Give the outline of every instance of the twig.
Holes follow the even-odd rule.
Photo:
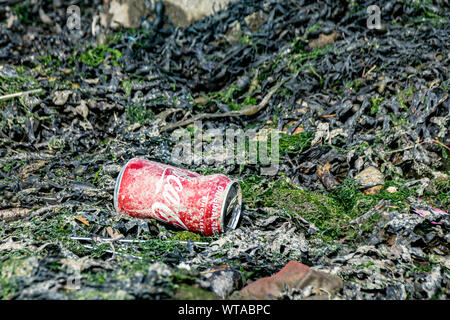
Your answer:
[[[421,142],[419,143],[414,145],[399,149],[387,151],[386,150],[385,154],[390,154],[400,152],[406,151],[417,147],[419,145],[424,143],[425,142]]]
[[[93,238],[87,237],[79,237],[73,236],[69,238],[73,240],[84,241],[90,241],[109,242],[134,243],[145,243],[150,241],[151,240],[146,240],[126,239],[119,239],[109,238],[91,237]],[[191,243],[198,246],[206,245],[210,245],[209,244],[208,242],[198,242],[192,241]],[[180,241],[174,240],[178,243],[183,244],[188,244],[188,241]]]
[[[362,78],[363,78],[367,77],[377,66],[378,65],[373,65],[366,74],[365,71],[365,66],[363,71]]]
[[[430,139],[425,142],[432,142],[440,145],[450,151],[450,147],[447,146],[438,140],[436,139]]]
[[[118,255],[124,257],[135,258],[133,259],[143,260],[143,258],[142,257],[133,255],[120,252],[115,252],[111,250],[106,250],[108,249],[104,250],[106,252],[114,255]],[[92,250],[96,249],[95,248],[89,245],[82,245],[86,248]],[[150,260],[153,261],[155,260]]]
[[[228,117],[232,117],[249,116],[253,115],[257,113],[267,106],[270,99],[275,93],[288,79],[283,79],[280,83],[276,84],[262,100],[258,105],[253,105],[247,106],[241,110],[222,113],[204,113],[194,116],[189,119],[180,121],[176,123],[167,125],[162,127],[161,131],[173,130],[173,129],[186,126],[200,120],[206,119],[210,119]]]
[[[331,114],[327,115],[321,115],[317,117],[320,118],[325,118],[323,119],[335,117],[338,115],[336,114]]]
[[[35,89],[31,90],[22,92],[19,92],[11,94],[0,96],[0,100],[3,100],[13,98],[30,94],[37,93],[42,91],[42,89]]]
[[[407,150],[412,149],[418,146],[419,145],[427,143],[435,143],[440,145],[450,151],[450,147],[447,146],[438,140],[436,139],[430,139],[420,142],[417,144],[403,148],[395,150],[393,150],[385,152],[387,154],[395,153],[398,152],[402,152]]]
[[[41,208],[37,210],[32,212],[32,213],[25,217],[25,220],[30,220],[36,216],[39,216],[50,211],[54,211],[53,212],[57,209],[64,208],[71,208],[75,205],[73,204],[60,204],[58,205],[53,205]]]
[[[357,225],[362,223],[366,221],[373,215],[381,210],[386,204],[386,200],[380,200],[376,205],[376,206],[363,215],[351,221],[350,221],[348,225]]]

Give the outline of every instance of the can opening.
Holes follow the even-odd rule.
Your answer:
[[[120,213],[118,202],[120,190],[120,188],[122,177],[126,168],[131,161],[135,159],[131,159],[122,167],[120,172],[118,176],[117,177],[114,192],[114,199],[113,197],[114,205],[115,209],[117,213]]]
[[[227,193],[225,203],[224,203],[221,228],[225,232],[235,229],[239,221],[241,210],[242,199],[241,188],[237,182],[232,182]]]

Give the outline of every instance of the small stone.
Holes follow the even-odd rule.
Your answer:
[[[261,10],[253,13],[254,14],[249,15],[244,18],[245,22],[249,29],[253,32],[257,31],[264,21],[267,19],[268,15]]]
[[[314,40],[311,41],[308,46],[310,49],[314,49],[323,47],[334,42],[338,39],[339,35],[335,30],[334,32],[328,35],[324,34],[320,34],[318,38]]]
[[[111,0],[103,6],[102,12],[100,14],[100,19],[102,26],[109,28],[116,29],[121,27],[128,28],[138,28],[141,22],[141,18],[149,15],[153,18],[155,9],[153,5],[147,5],[152,2],[145,0],[130,0],[126,1],[116,0]],[[165,8],[165,13],[173,24],[184,28],[193,22],[212,14],[220,8],[225,8],[233,0],[198,0],[194,1],[178,0],[163,0]]]
[[[384,82],[380,83],[378,85],[378,93],[381,94],[385,91],[386,87],[386,83]]]
[[[60,106],[65,105],[69,97],[72,93],[70,90],[64,90],[62,91],[56,91],[52,100],[55,105]]]
[[[398,192],[398,189],[395,187],[391,186],[389,187],[385,190],[389,193],[394,193]]]
[[[360,172],[359,174],[355,176],[355,180],[359,181],[362,185],[363,187],[365,186],[369,186],[374,185],[374,186],[364,190],[363,193],[366,194],[375,194],[379,192],[381,190],[384,183],[384,177],[380,171],[376,168],[372,166],[369,166],[369,167]]]
[[[89,108],[88,110],[87,104],[85,100],[82,100],[80,104],[75,108],[75,112],[80,115],[84,118],[86,119],[89,113]]]
[[[53,24],[53,22],[50,17],[46,14],[42,8],[40,8],[39,11],[40,21],[41,19],[42,23],[49,25]]]
[[[241,25],[238,21],[234,21],[230,26],[226,34],[226,36],[231,43],[236,43],[240,39],[242,35],[241,29]]]
[[[206,96],[200,95],[202,96],[197,97],[195,100],[195,104],[199,105],[204,106],[209,102],[209,98]]]
[[[272,276],[259,279],[253,282],[231,296],[232,300],[236,299],[251,300],[255,299],[260,300],[273,299],[279,297],[286,289],[291,290],[303,290],[309,287],[315,295],[315,299],[320,298],[324,299],[329,298],[343,286],[342,280],[336,276],[322,272],[314,270],[303,264],[294,261],[290,261],[277,273]]]

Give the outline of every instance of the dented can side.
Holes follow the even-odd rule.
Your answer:
[[[221,174],[205,176],[186,170],[139,158],[134,158],[127,162],[121,170],[117,179],[114,194],[114,205],[117,212],[124,213],[137,218],[151,218],[180,227],[180,228],[208,235],[225,232],[236,228],[241,214],[242,196],[240,187],[238,183]]]

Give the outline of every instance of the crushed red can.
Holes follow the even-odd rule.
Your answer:
[[[231,180],[223,174],[217,174],[205,176],[183,169],[139,158],[134,158],[127,162],[121,170],[117,179],[114,194],[114,205],[117,213],[124,213],[137,218],[151,218],[180,227],[180,228],[208,235],[225,232],[236,228],[241,213],[242,195],[239,183]]]

